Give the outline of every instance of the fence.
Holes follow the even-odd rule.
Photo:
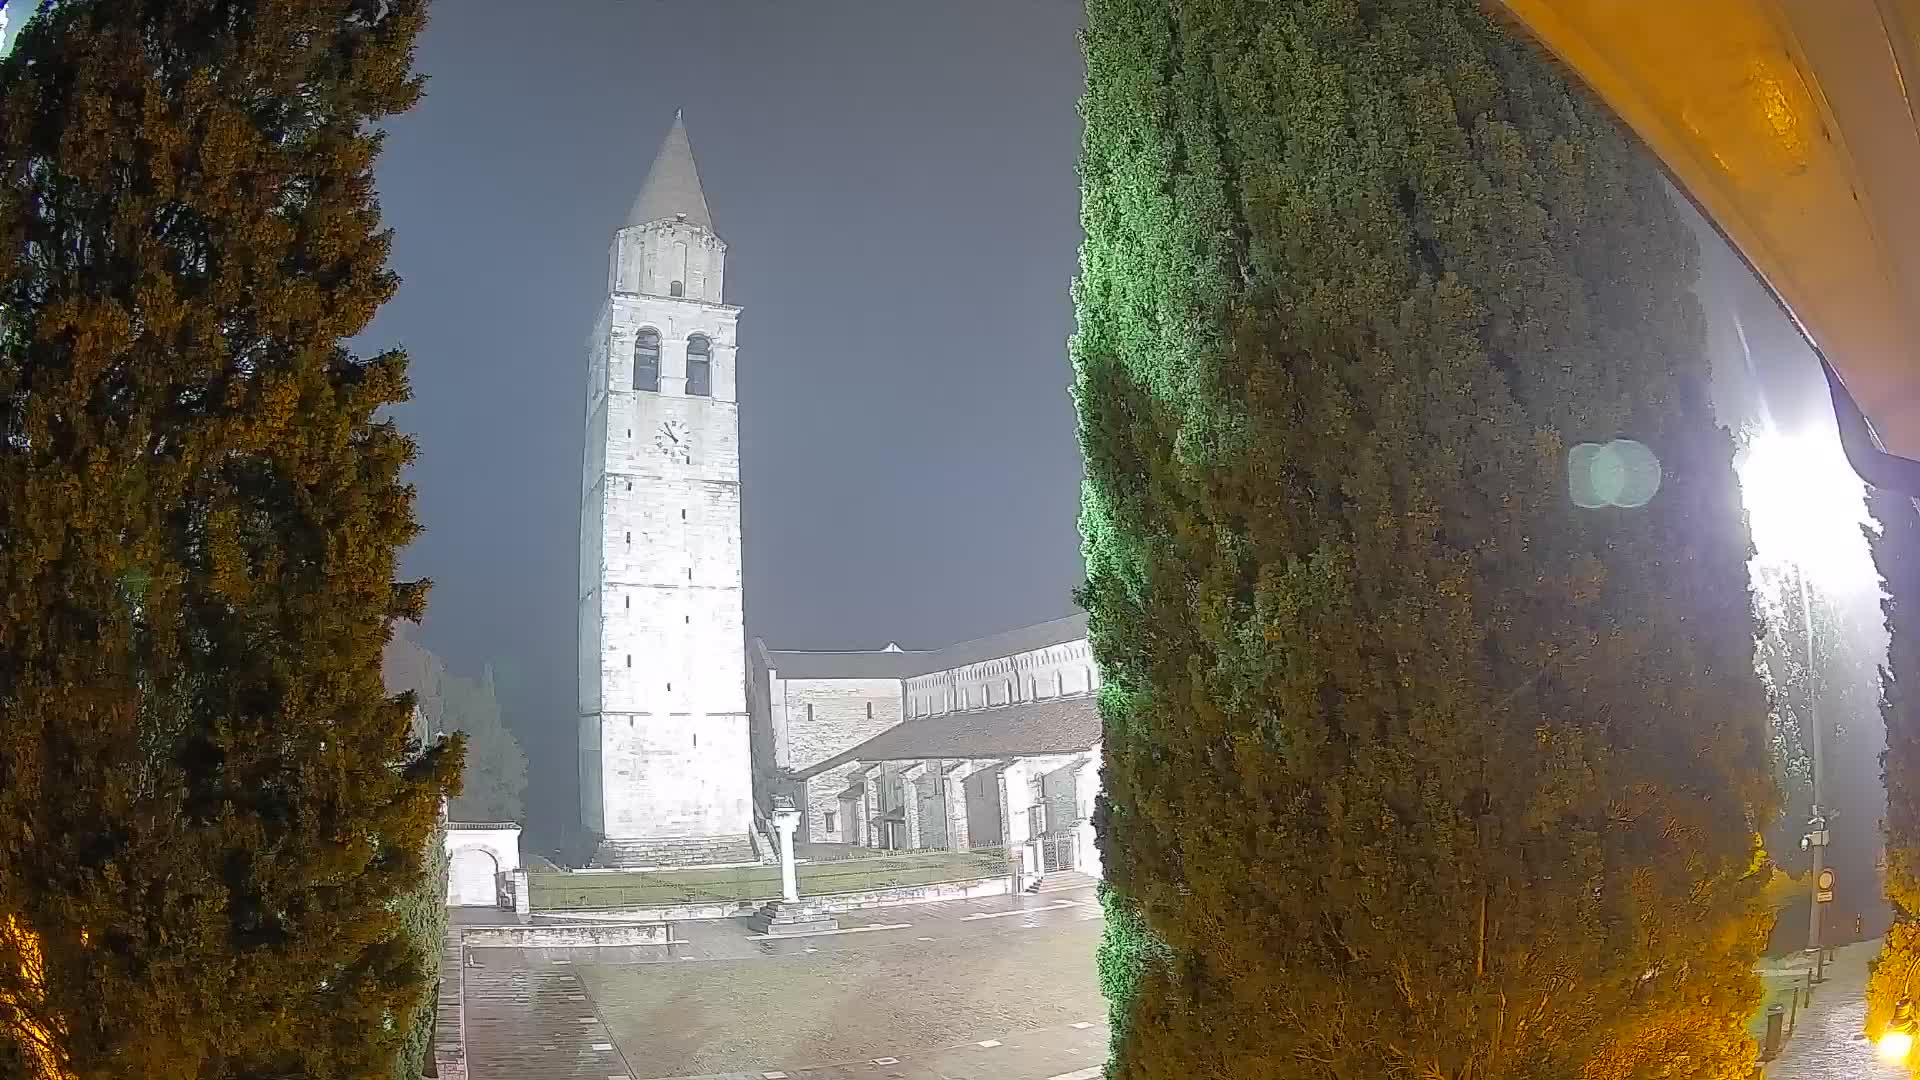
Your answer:
[[[774,864],[736,867],[589,873],[533,872],[528,877],[533,908],[548,910],[584,910],[714,903],[750,902],[777,899],[781,894],[780,866]],[[800,862],[796,868],[800,896],[807,897],[982,880],[1009,875],[1007,849],[995,847],[960,851],[933,850],[897,852],[851,849],[868,853]]]

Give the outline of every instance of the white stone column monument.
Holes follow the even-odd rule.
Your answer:
[[[777,796],[773,811],[773,824],[778,837],[782,881],[783,899],[789,903],[798,902],[798,895],[794,839],[801,814],[789,800]]]

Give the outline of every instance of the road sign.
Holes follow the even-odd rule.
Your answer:
[[[1820,872],[1817,881],[1817,889],[1824,891],[1830,891],[1834,888],[1835,878],[1834,871],[1830,868],[1823,868]]]
[[[1820,890],[1815,897],[1816,901],[1820,903],[1830,903],[1834,898],[1834,894],[1832,890]]]

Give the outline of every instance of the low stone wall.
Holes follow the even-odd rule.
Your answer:
[[[1000,877],[976,881],[895,887],[864,892],[809,896],[803,896],[797,904],[788,905],[789,910],[827,913],[1008,895],[1012,892],[1012,877]]]
[[[527,948],[620,947],[642,945],[664,945],[670,942],[670,928],[665,922],[630,920],[614,922],[470,926],[461,929],[463,945],[477,948]]]
[[[468,1080],[464,1038],[464,956],[458,928],[449,928],[441,954],[439,991],[435,1005],[435,1025],[433,1042],[434,1076],[439,1080]]]
[[[1012,894],[1012,881],[1009,876],[972,881],[896,887],[867,891],[802,897],[797,905],[788,905],[790,910],[827,913],[1005,895]],[[760,908],[761,900],[749,903],[733,902],[594,910],[593,916],[599,920],[641,922],[703,921],[750,916]],[[553,917],[559,914],[542,912],[535,917]]]

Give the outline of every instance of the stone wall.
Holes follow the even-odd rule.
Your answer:
[[[874,816],[870,794],[843,803],[839,796],[853,777],[865,774],[854,762],[813,776],[802,784],[783,779],[855,747],[897,723],[941,715],[956,710],[1088,694],[1099,686],[1099,675],[1086,637],[1056,638],[1084,632],[1084,622],[1061,620],[931,652],[902,653],[897,648],[861,653],[771,653],[756,640],[748,658],[750,741],[758,793],[765,799],[788,794],[804,810],[800,839],[866,845],[876,842],[872,829],[862,831],[855,819]],[[918,832],[952,846],[964,846],[967,816],[960,807],[959,788],[950,794],[925,777],[926,794],[913,802],[954,805],[945,822],[927,825]],[[997,843],[1005,825],[998,815],[975,810],[990,839],[974,843]],[[787,678],[778,670],[782,655],[809,674],[809,678]],[[1000,656],[986,655],[1004,640],[1042,647],[1017,649]],[[886,671],[885,665],[907,677],[842,677],[841,673]],[[956,659],[972,661],[924,672],[924,666]]]
[[[521,948],[582,948],[627,947],[652,945],[663,946],[672,943],[669,922],[626,922],[572,923],[544,923],[464,927],[460,930],[462,943],[468,947]]]
[[[1099,675],[1088,641],[1083,638],[1046,647],[941,670],[906,679],[903,687],[908,718],[924,718],[958,710],[1089,693],[1100,685]]]
[[[894,679],[775,679],[772,685],[772,727],[775,758],[780,767],[801,770],[847,750],[899,723],[902,718],[901,682]],[[814,776],[806,783],[799,839],[823,842],[861,842],[853,838],[849,822],[843,821],[837,798],[853,768],[849,765]],[[834,829],[827,829],[826,815],[834,813]]]

